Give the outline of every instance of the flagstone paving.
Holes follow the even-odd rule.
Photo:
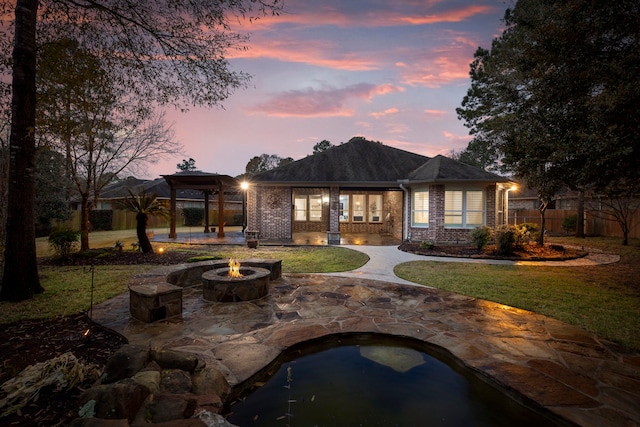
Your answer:
[[[343,333],[377,333],[411,338],[444,349],[471,369],[491,378],[509,391],[515,391],[574,423],[584,426],[640,426],[640,353],[617,346],[583,330],[544,316],[507,306],[430,288],[369,279],[363,274],[353,274],[349,277],[334,275],[289,275],[271,283],[269,296],[253,302],[219,303],[204,301],[200,287],[184,288],[182,316],[152,323],[143,323],[129,317],[129,297],[126,293],[93,308],[93,320],[122,333],[131,344],[168,348],[192,353],[221,371],[232,386],[241,384],[269,364],[286,348],[305,341]],[[159,273],[167,274],[166,266]]]

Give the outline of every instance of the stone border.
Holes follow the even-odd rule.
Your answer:
[[[168,266],[135,276],[129,282],[130,313],[133,318],[148,323],[173,317],[181,316],[183,304],[182,298],[183,288],[188,287],[202,286],[202,274],[213,269],[224,268],[228,266],[228,260],[214,260]],[[241,266],[265,269],[269,271],[269,280],[277,280],[281,278],[282,271],[281,260],[250,258],[251,259],[240,260]]]

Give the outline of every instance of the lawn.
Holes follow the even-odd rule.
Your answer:
[[[640,282],[637,277],[640,270],[640,240],[632,240],[628,246],[621,246],[620,239],[606,238],[579,239],[554,237],[549,239],[551,243],[585,246],[621,255],[620,263],[589,267],[566,267],[504,266],[418,261],[402,264],[396,267],[396,274],[405,279],[425,285],[540,313],[593,332],[605,339],[614,341],[635,349],[640,349]],[[155,267],[150,265],[125,266],[67,267],[40,266],[41,280],[46,292],[29,301],[16,304],[0,303],[0,324],[31,318],[48,318],[67,315],[88,310],[92,299],[95,304],[126,291],[128,278]],[[368,258],[359,252],[339,247],[261,247],[256,251],[240,246],[224,246],[216,247],[170,244],[168,250],[193,252],[194,256],[215,256],[221,258],[237,258],[258,257],[283,259],[284,273],[314,273],[352,270],[364,264]],[[111,247],[117,239],[127,243],[135,241],[135,233],[131,230],[124,232],[91,233],[92,247],[105,246]],[[39,256],[48,255],[46,240],[37,242]]]
[[[619,254],[621,258],[619,263],[589,267],[565,267],[513,266],[417,261],[405,263],[396,267],[395,272],[399,277],[425,285],[536,312],[591,331],[603,338],[614,341],[635,349],[640,349],[640,337],[637,333],[640,328],[640,282],[637,277],[640,263],[640,240],[632,241],[629,246],[621,246],[619,239],[597,238],[578,239],[557,237],[549,239],[554,243],[593,247],[606,252]]]

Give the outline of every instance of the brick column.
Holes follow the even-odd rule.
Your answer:
[[[328,240],[328,244],[340,244],[340,225],[339,218],[340,208],[339,203],[340,187],[336,186],[330,186],[329,203],[329,221]]]

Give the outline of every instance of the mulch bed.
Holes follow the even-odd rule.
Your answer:
[[[542,246],[535,244],[528,244],[521,248],[516,248],[512,254],[507,255],[499,253],[495,245],[488,245],[481,249],[475,247],[467,244],[428,245],[416,242],[405,242],[400,245],[399,249],[407,252],[428,256],[440,256],[464,258],[480,258],[487,259],[522,260],[532,261],[541,260],[551,260],[555,261],[573,259],[585,256],[587,252],[582,251],[557,245],[546,245]]]
[[[28,320],[0,326],[0,384],[15,376],[28,366],[49,360],[70,351],[78,359],[104,367],[110,356],[127,341],[125,337],[113,331],[91,323],[85,312],[70,316],[44,320]],[[37,400],[28,404],[18,413],[0,418],[0,426],[65,426],[78,416],[78,399],[83,389],[91,387],[92,383],[86,383],[78,387],[62,391],[42,390]],[[39,260],[39,264],[60,266],[79,265],[127,265],[140,264],[169,265],[183,263],[194,256],[194,252],[143,253],[131,251],[97,250],[91,256],[75,254],[67,259],[45,258]],[[4,393],[0,389],[0,398],[4,398]]]

